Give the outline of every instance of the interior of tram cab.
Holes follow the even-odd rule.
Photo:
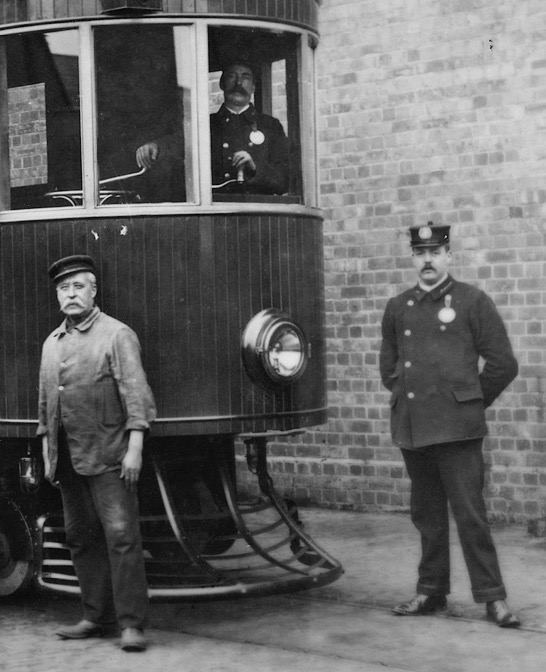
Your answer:
[[[0,122],[9,129],[9,160],[0,158],[0,173],[9,173],[9,180],[0,180],[0,211],[83,205],[82,147],[95,146],[99,185],[95,206],[146,203],[198,203],[197,168],[210,171],[210,163],[198,155],[198,116],[214,114],[224,101],[219,83],[223,66],[238,59],[252,64],[256,80],[253,101],[256,111],[278,119],[287,138],[288,155],[286,188],[282,192],[250,191],[238,185],[212,192],[214,200],[301,202],[302,186],[301,164],[299,66],[299,35],[247,28],[208,27],[209,70],[209,108],[204,112],[205,101],[197,101],[194,73],[196,68],[191,25],[140,24],[103,24],[93,27],[93,92],[81,90],[83,54],[77,29],[9,35],[0,39],[0,95]],[[159,159],[144,172],[135,160],[138,147],[153,141],[159,146]],[[96,103],[94,131],[81,119],[88,119],[92,99]],[[84,140],[92,132],[92,144]]]

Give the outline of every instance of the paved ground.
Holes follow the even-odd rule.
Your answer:
[[[395,617],[389,610],[394,603],[413,595],[419,542],[406,514],[358,514],[306,509],[300,513],[311,536],[343,563],[346,572],[335,584],[297,594],[240,601],[151,605],[150,649],[142,654],[121,653],[117,639],[90,640],[75,642],[59,641],[51,632],[60,623],[69,623],[79,619],[79,603],[51,598],[4,599],[0,604],[0,669],[9,672],[88,672],[138,672],[146,670],[164,672],[375,672],[379,670],[427,672],[540,672],[546,667],[546,539],[529,536],[523,527],[494,527],[494,531],[511,605],[519,612],[523,625],[520,630],[503,630],[485,620],[483,609],[472,602],[464,564],[454,534],[453,551],[453,588],[448,613],[423,617]]]

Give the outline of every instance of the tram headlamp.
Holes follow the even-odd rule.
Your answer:
[[[308,361],[308,344],[302,329],[285,313],[277,309],[270,308],[262,311],[253,317],[247,325],[242,338],[242,355],[245,368],[249,376],[253,381],[267,384],[272,382],[287,385],[295,382],[303,375]]]

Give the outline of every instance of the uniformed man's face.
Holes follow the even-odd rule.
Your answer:
[[[451,251],[442,246],[427,248],[413,248],[413,263],[420,279],[424,284],[433,285],[440,281],[447,274],[451,259]]]
[[[56,287],[58,302],[59,300],[60,309],[65,315],[76,319],[89,313],[92,309],[94,305],[94,300],[97,291],[95,279],[92,273],[84,271],[67,276],[61,279]]]
[[[234,64],[227,68],[222,77],[222,87],[224,94],[226,104],[239,107],[248,105],[255,89],[254,76],[252,70],[247,66],[239,64]]]

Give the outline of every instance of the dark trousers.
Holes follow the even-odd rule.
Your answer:
[[[95,623],[109,625],[117,621],[121,629],[131,627],[143,629],[146,623],[148,597],[139,521],[139,507],[136,493],[128,492],[118,470],[94,476],[82,476],[76,473],[69,462],[65,458],[59,476],[64,512],[66,537],[81,590],[84,618]]]
[[[453,514],[470,578],[473,597],[476,602],[487,602],[506,598],[496,552],[487,520],[483,496],[484,476],[484,464],[482,450],[482,439],[429,446],[423,451],[401,450],[411,482],[411,496],[410,505],[412,521],[421,535],[422,555],[418,571],[417,593],[428,595],[447,595],[450,591],[450,567],[448,502]]]

